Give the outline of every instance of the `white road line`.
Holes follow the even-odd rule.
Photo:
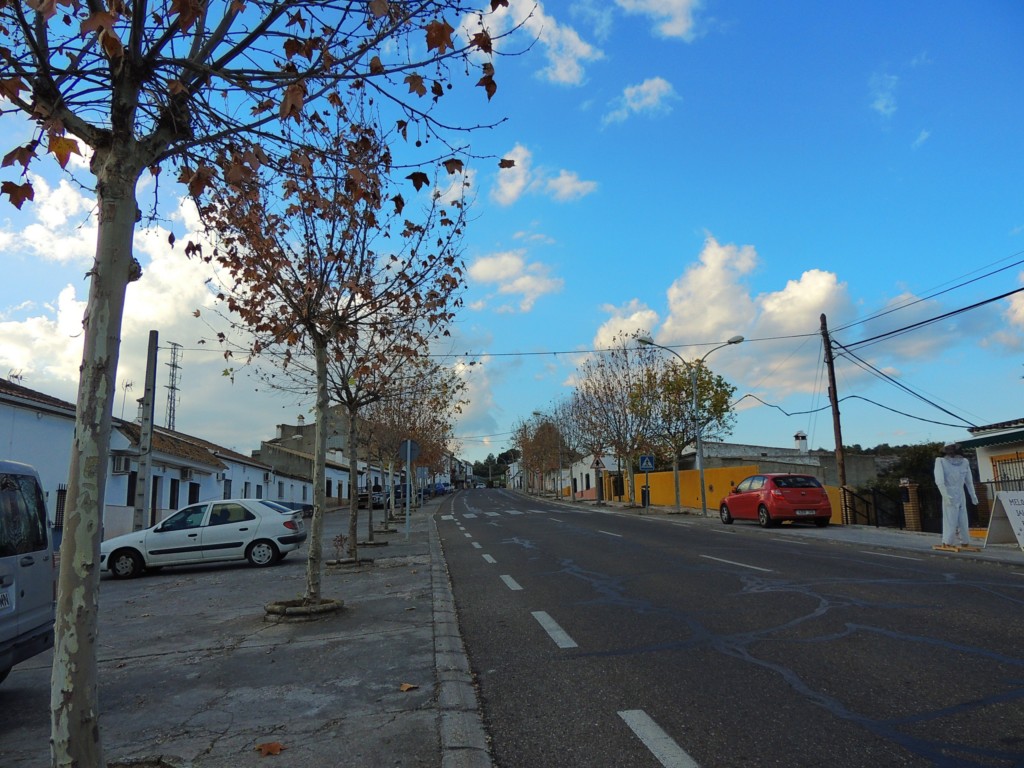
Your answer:
[[[448,514],[446,515],[442,515],[441,518],[443,520],[453,520],[455,516]]]
[[[500,516],[500,513],[492,511],[490,511],[485,513],[486,516],[491,517],[495,517]]]
[[[479,549],[482,548],[482,544],[481,544],[478,542],[472,542],[472,546]]]
[[[698,768],[698,764],[661,728],[642,710],[627,710],[617,712],[634,733],[644,744],[664,768]]]
[[[738,562],[710,556],[706,555],[700,555],[700,557],[728,564],[764,572],[773,572],[772,569],[763,568]]]
[[[563,523],[564,521],[560,519],[552,518],[549,519],[553,521],[554,522],[559,523]]]
[[[908,560],[913,561],[920,561],[921,558],[910,557],[878,552],[866,551],[861,550],[860,553],[882,557],[887,557],[891,558]]]
[[[578,647],[577,643],[552,619],[550,615],[542,611],[534,611],[531,615],[536,619],[559,648],[565,649]]]
[[[536,514],[546,514],[549,512],[546,510],[539,510],[535,509],[530,511],[533,513]]]
[[[598,528],[598,532],[607,535],[615,537],[622,538],[622,535],[607,531]]]
[[[482,556],[485,561],[491,564],[495,564],[497,562],[496,561],[491,555],[487,554],[483,554]]]
[[[472,534],[467,532],[468,533],[464,533],[464,536],[468,538],[472,538]]]
[[[522,515],[523,513],[522,511],[514,510],[509,510],[508,509],[507,514],[512,515]]]
[[[506,585],[510,590],[515,591],[519,591],[523,589],[511,576],[507,575],[501,575],[500,578]]]
[[[463,515],[464,519],[474,519],[478,516],[474,513],[466,513]]]

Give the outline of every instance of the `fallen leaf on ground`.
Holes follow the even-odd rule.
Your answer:
[[[406,692],[418,689],[420,687],[417,685],[407,683],[403,683],[400,687],[400,691]]]
[[[270,743],[259,744],[254,748],[261,753],[261,756],[276,755],[280,754],[286,747],[279,742],[268,742]]]

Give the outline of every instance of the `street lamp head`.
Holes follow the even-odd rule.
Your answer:
[[[727,340],[727,344],[731,345],[741,343],[744,341],[744,337],[741,335],[736,335]]]
[[[638,336],[637,341],[640,345],[645,346],[657,346],[654,341],[652,337],[648,335]]]

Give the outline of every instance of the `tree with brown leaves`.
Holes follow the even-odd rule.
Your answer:
[[[0,12],[0,114],[20,113],[36,125],[32,140],[7,152],[2,165],[21,169],[19,181],[3,181],[0,190],[18,208],[33,197],[28,167],[47,155],[65,168],[72,154],[88,154],[97,198],[98,238],[84,320],[83,355],[66,508],[66,521],[59,586],[52,696],[52,758],[54,765],[104,765],[99,723],[96,664],[99,544],[121,323],[127,286],[142,275],[132,251],[134,228],[141,217],[135,191],[141,175],[171,169],[192,195],[200,195],[216,173],[214,159],[232,142],[239,156],[288,157],[297,146],[282,124],[302,122],[304,131],[322,131],[316,109],[334,99],[344,100],[346,87],[359,88],[389,106],[397,134],[423,141],[446,131],[434,113],[460,71],[490,100],[496,89],[493,64],[474,57],[491,55],[495,41],[487,32],[486,14],[458,0],[401,3],[388,0],[175,0],[167,5],[141,0],[26,0],[4,0]],[[450,22],[468,19],[471,26],[458,33]],[[508,0],[490,0],[491,12]]]

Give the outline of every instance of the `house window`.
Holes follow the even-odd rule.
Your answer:
[[[223,482],[223,498],[227,499],[231,498],[232,488],[232,481],[230,478],[226,478]]]
[[[125,504],[129,507],[134,507],[136,490],[137,475],[137,471],[131,471],[128,476],[126,500]]]
[[[1016,480],[1024,480],[1024,459],[1016,457],[1007,459],[993,459],[994,478],[999,481]]]
[[[173,510],[178,508],[179,504],[179,492],[180,482],[178,478],[170,478],[169,501],[169,508]]]
[[[263,484],[256,484],[256,499],[263,499]]]
[[[284,485],[283,481],[278,481],[278,488],[277,493],[278,499],[284,499]]]
[[[302,501],[307,501],[307,490],[308,490],[307,486],[303,485],[302,488]]]
[[[243,489],[243,498],[250,498],[251,492],[251,481],[245,481]]]
[[[195,504],[199,502],[200,488],[200,483],[191,482],[189,483],[188,500],[188,504]]]

